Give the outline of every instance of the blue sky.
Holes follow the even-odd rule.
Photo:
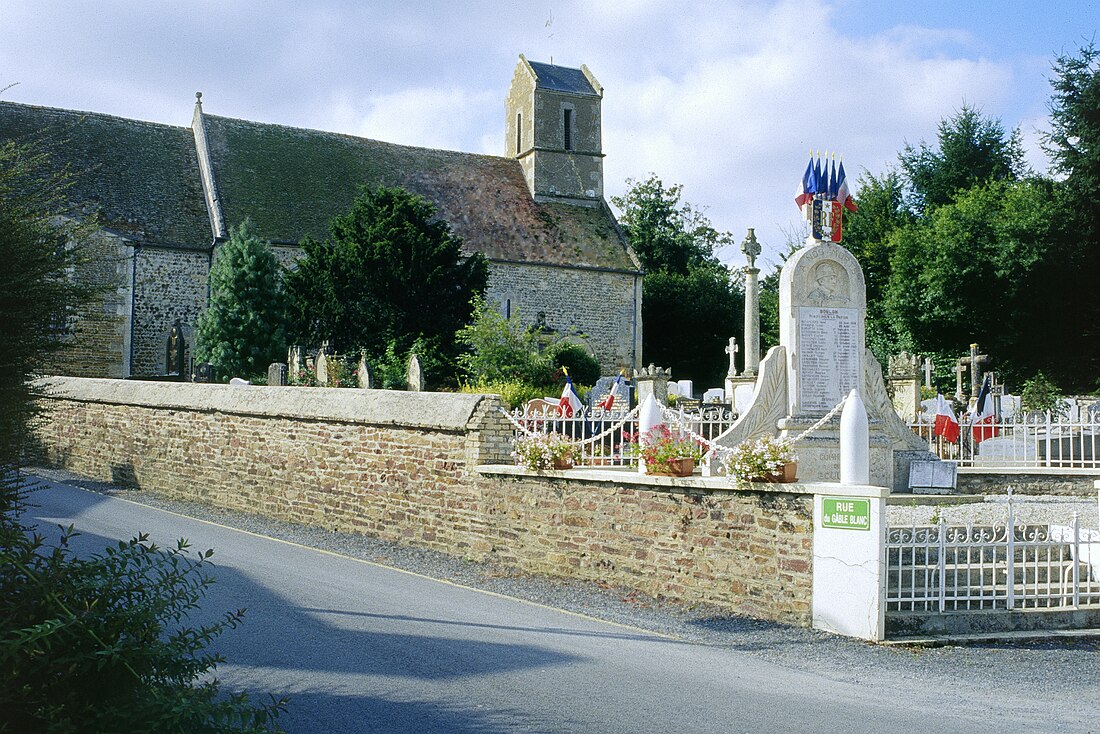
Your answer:
[[[642,179],[653,171],[667,183],[683,183],[684,196],[739,240],[753,226],[764,245],[763,263],[772,265],[799,223],[792,196],[810,150],[839,151],[853,180],[863,168],[880,174],[906,143],[934,140],[937,122],[967,103],[1021,130],[1032,166],[1046,169],[1037,138],[1046,125],[1050,66],[1056,52],[1073,53],[1100,29],[1100,1],[1068,0],[1034,4],[1002,2],[879,2],[872,0],[783,0],[778,2],[670,3],[653,0],[497,2],[217,0],[2,0],[0,15],[0,87],[17,83],[1,95],[5,100],[118,115],[184,126],[190,123],[195,91],[203,91],[204,108],[212,114],[343,132],[400,143],[498,154],[504,150],[504,98],[518,55],[570,66],[588,65],[604,86],[605,185],[609,196],[624,192],[627,178]],[[725,254],[731,265],[743,265],[740,251]]]

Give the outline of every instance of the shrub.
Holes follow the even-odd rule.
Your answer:
[[[1049,412],[1056,417],[1066,414],[1066,407],[1063,401],[1063,395],[1060,389],[1040,371],[1024,383],[1021,394],[1021,408],[1026,412]]]
[[[575,384],[594,385],[600,377],[601,369],[598,361],[586,350],[581,345],[563,341],[551,345],[546,351],[543,356],[549,366],[556,369],[562,367],[566,367]],[[558,383],[559,387],[564,384],[564,377]]]
[[[103,732],[269,732],[286,706],[285,698],[254,707],[244,694],[226,696],[210,673],[224,659],[206,649],[222,632],[239,624],[244,610],[228,613],[219,621],[198,627],[183,624],[213,581],[207,574],[212,550],[190,555],[184,539],[171,548],[160,549],[143,534],[88,558],[75,558],[67,544],[76,534],[70,526],[56,547],[48,547],[40,535],[14,534],[12,516],[5,516],[5,541],[0,552],[0,691],[0,731]]]

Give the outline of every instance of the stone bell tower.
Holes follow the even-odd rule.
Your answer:
[[[603,197],[601,110],[603,88],[585,65],[578,69],[528,61],[521,53],[506,101],[506,156],[520,160],[529,189],[536,201],[599,206]]]

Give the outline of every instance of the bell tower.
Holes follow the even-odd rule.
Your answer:
[[[535,200],[541,202],[559,202],[598,207],[603,199],[601,112],[603,88],[585,65],[578,69],[528,61],[521,53],[506,101],[506,155],[520,161],[530,191]]]

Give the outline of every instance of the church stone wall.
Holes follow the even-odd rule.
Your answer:
[[[198,316],[206,306],[210,258],[206,250],[180,250],[140,248],[135,258],[135,279],[132,374],[138,376],[163,374],[165,370],[165,346],[170,329],[177,319],[182,320],[187,346],[184,364],[189,364],[194,355],[194,332]]]
[[[582,336],[599,361],[605,374],[614,374],[624,367],[632,368],[639,365],[640,338],[635,340],[635,333],[640,331],[640,304],[635,292],[639,276],[631,273],[563,268],[543,265],[493,262],[491,266],[489,286],[487,296],[512,312],[518,311],[524,323],[533,324],[541,313],[547,326],[563,337]]]

